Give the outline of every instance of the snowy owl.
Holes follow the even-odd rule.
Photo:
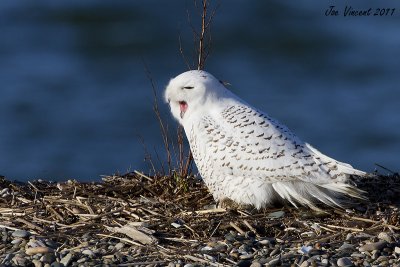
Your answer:
[[[363,199],[362,191],[346,183],[350,175],[364,176],[365,172],[355,169],[348,164],[337,161],[323,154],[309,144],[302,141],[285,126],[265,113],[253,107],[227,89],[223,83],[210,74],[204,71],[192,70],[181,74],[170,80],[165,92],[165,99],[169,103],[172,114],[184,128],[198,170],[209,190],[217,202],[234,202],[239,205],[252,206],[258,209],[271,205],[277,201],[287,201],[296,207],[300,205],[316,209],[316,203],[321,202],[330,206],[342,206],[345,197],[353,197]]]

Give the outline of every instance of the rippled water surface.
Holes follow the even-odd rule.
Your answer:
[[[178,35],[182,38],[187,57],[191,59],[192,37],[185,10],[193,5],[191,1],[72,1],[49,1],[1,1],[0,7],[0,174],[10,178],[22,180],[40,178],[59,180],[74,178],[87,181],[99,179],[100,175],[137,169],[148,172],[150,167],[144,160],[142,137],[149,152],[158,151],[163,156],[163,147],[157,122],[152,109],[153,98],[150,83],[144,70],[143,60],[147,62],[160,96],[169,79],[187,69],[179,51]],[[400,74],[400,5],[394,1],[379,2],[380,7],[396,8],[393,16],[346,17],[342,14],[345,4],[337,4],[340,15],[336,17],[324,16],[329,5],[327,1],[254,1],[252,5],[239,1],[221,1],[213,26],[212,52],[207,62],[207,70],[219,78],[232,84],[230,88],[244,99],[286,124],[303,139],[333,157],[367,171],[373,171],[375,162],[397,171],[400,165]],[[354,8],[365,9],[378,7],[376,1],[349,1]],[[162,114],[173,130],[175,123],[171,120],[166,104],[159,100]],[[198,20],[194,12],[191,19]]]

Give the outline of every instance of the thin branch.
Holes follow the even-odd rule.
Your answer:
[[[153,109],[155,113],[158,120],[164,145],[167,155],[167,161],[169,172],[170,175],[171,173],[171,154],[169,144],[168,132],[161,117],[161,115],[158,106],[158,102],[157,97],[156,86],[151,73],[144,59],[142,59],[147,77],[151,83],[154,98]]]
[[[179,42],[179,50],[182,57],[186,66],[187,66],[188,70],[192,70],[191,69],[190,65],[184,53],[183,47],[182,44],[181,36],[180,33],[178,38]]]
[[[201,30],[199,39],[198,58],[198,70],[204,69],[203,68],[205,63],[204,58],[204,37],[206,32],[206,28],[207,6],[207,0],[203,0],[203,11],[201,17]]]

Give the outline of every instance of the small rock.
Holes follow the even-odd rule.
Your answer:
[[[343,243],[342,246],[339,247],[339,250],[342,251],[351,251],[355,250],[354,245],[347,243]]]
[[[209,246],[204,246],[206,247],[203,247],[199,250],[204,251],[209,251],[213,250],[213,248]]]
[[[258,259],[258,261],[261,265],[265,265],[268,261],[268,259],[264,257],[262,257]]]
[[[2,262],[7,261],[11,260],[14,256],[14,254],[9,253],[7,254],[6,254],[3,260],[4,261]]]
[[[206,254],[202,255],[207,259],[213,262],[215,261],[215,258],[213,256]]]
[[[12,240],[11,243],[12,244],[16,245],[15,244],[17,245],[21,243],[23,239],[19,238]]]
[[[238,262],[236,266],[241,267],[249,267],[251,265],[251,261],[243,260],[242,260]]]
[[[329,262],[328,259],[324,258],[326,259],[322,259],[321,261],[321,265],[324,266],[328,266]]]
[[[367,251],[380,250],[384,248],[387,244],[387,242],[385,241],[378,241],[380,242],[370,243],[366,244],[360,247],[359,250],[361,252]]]
[[[126,245],[124,243],[120,242],[116,244],[115,247],[116,250],[120,250]]]
[[[47,253],[45,254],[40,258],[41,262],[45,263],[49,263],[50,264],[55,261],[56,258],[54,254],[52,253]]]
[[[54,250],[48,247],[32,247],[27,249],[26,249],[25,253],[28,255],[42,254],[47,253],[52,253],[53,251]]]
[[[35,238],[31,238],[27,244],[30,247],[47,247],[47,246],[44,241],[33,239]]]
[[[225,252],[227,251],[227,247],[226,244],[217,244],[213,249],[214,251],[221,252]]]
[[[9,190],[11,189],[7,188],[3,188],[0,192],[0,194],[1,196],[6,195],[10,194],[9,193]]]
[[[12,234],[13,237],[17,237],[24,238],[29,236],[31,234],[27,231],[23,230],[15,230]]]
[[[382,232],[378,234],[378,238],[381,240],[383,240],[389,243],[393,242],[392,238],[389,234],[385,232]]]
[[[77,263],[82,263],[87,261],[88,259],[85,257],[83,257],[79,259],[78,258]]]
[[[85,255],[87,255],[91,257],[95,256],[95,254],[90,249],[86,249],[81,252],[81,253]]]
[[[262,239],[264,240],[261,240],[258,242],[262,245],[269,245],[270,243],[271,242],[267,239]]]
[[[64,265],[59,262],[56,261],[54,262],[49,266],[54,267],[63,267]]]
[[[350,233],[348,233],[346,237],[346,241],[352,240],[354,237],[354,235]]]
[[[311,246],[302,246],[300,250],[298,251],[303,254],[307,254],[311,251],[313,247]]]
[[[277,219],[282,217],[286,214],[285,213],[284,211],[278,211],[270,213],[267,216],[267,218],[272,219]]]
[[[373,250],[371,253],[371,257],[374,261],[375,260],[377,259],[379,255],[379,251],[377,250]]]
[[[232,242],[236,241],[236,238],[233,234],[229,233],[225,235],[225,239],[230,242]]]
[[[69,253],[63,257],[60,262],[62,264],[66,267],[69,266],[69,265],[71,262],[73,255],[72,253]]]
[[[386,256],[379,256],[377,259],[378,262],[388,261],[388,257]]]
[[[274,259],[272,259],[272,260],[268,262],[268,266],[272,267],[276,266],[280,263],[280,259],[278,258]]]
[[[363,266],[366,267],[371,267],[371,265],[366,259],[363,263]]]
[[[33,263],[35,267],[42,267],[43,265],[41,261],[37,259],[33,259],[32,262]]]
[[[279,254],[280,250],[281,249],[277,248],[275,249],[271,252],[269,256],[271,257],[276,255]]]
[[[243,254],[238,257],[242,260],[246,260],[251,259],[255,256],[252,254]]]
[[[356,258],[362,258],[362,259],[366,257],[366,255],[361,253],[353,253],[352,252],[351,257]]]
[[[348,267],[353,266],[353,264],[350,258],[346,257],[341,257],[343,258],[339,258],[337,261],[337,265],[340,267]]]
[[[170,224],[172,225],[172,226],[176,228],[180,228],[182,225],[174,222]]]
[[[249,266],[252,267],[262,267],[261,263],[257,261],[253,261],[251,265]]]
[[[45,244],[49,247],[56,249],[58,246],[58,244],[52,240],[48,239],[46,241],[45,239]]]
[[[307,267],[311,264],[307,261],[303,261],[301,265],[299,266],[302,267]]]
[[[27,260],[25,257],[21,257],[23,256],[16,254],[18,255],[15,255],[12,259],[12,261],[15,265],[20,266],[26,266]]]
[[[394,251],[396,254],[400,254],[400,247],[398,247],[396,246],[394,250]]]

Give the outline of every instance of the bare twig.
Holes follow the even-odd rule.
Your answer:
[[[171,174],[171,169],[172,171],[171,164],[171,154],[169,145],[169,141],[167,127],[165,126],[160,113],[158,106],[158,101],[156,87],[155,83],[152,77],[152,75],[145,61],[143,59],[143,62],[145,70],[147,76],[150,81],[152,88],[152,90],[154,97],[153,109],[155,113],[159,123],[160,128],[163,141],[167,155],[167,160],[169,175]]]
[[[182,57],[186,66],[189,69],[187,70],[191,70],[190,64],[189,63],[184,53],[184,50],[182,44],[181,36],[180,33],[178,38],[179,42],[179,50]]]

